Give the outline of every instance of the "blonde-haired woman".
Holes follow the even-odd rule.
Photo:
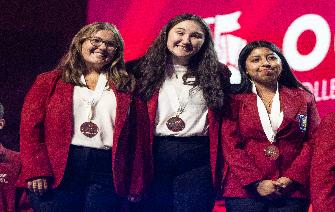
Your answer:
[[[124,67],[123,50],[123,41],[118,31],[114,25],[107,23],[94,23],[85,26],[75,35],[68,51],[55,70],[39,75],[26,97],[22,112],[21,123],[21,152],[23,164],[21,181],[25,182],[30,191],[30,201],[36,211],[117,211],[121,208],[122,197],[131,196],[136,199],[141,195],[144,184],[143,172],[141,164],[144,149],[138,150],[146,146],[141,143],[147,141],[145,130],[140,128],[145,126],[145,110],[139,100],[133,98],[132,93],[135,83],[133,77],[127,73]],[[133,120],[142,121],[141,125],[132,124]],[[137,130],[141,131],[142,135],[137,137]]]

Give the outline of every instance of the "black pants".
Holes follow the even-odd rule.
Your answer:
[[[70,148],[68,160],[65,172],[62,182],[57,188],[49,191],[42,196],[38,197],[35,193],[29,192],[29,199],[35,211],[45,211],[60,212],[67,211],[71,212],[90,211],[119,211],[121,206],[121,198],[116,195],[113,183],[112,170],[112,155],[111,150],[103,150],[71,145]]]
[[[268,199],[262,198],[254,198],[256,199],[248,198],[225,198],[225,206],[227,212],[307,212],[309,207],[309,202],[307,199],[289,198]]]
[[[168,212],[176,211],[177,212],[204,212],[211,211],[214,205],[214,195],[211,174],[209,155],[209,141],[208,137],[191,137],[181,138],[169,136],[167,137],[155,137],[154,142],[154,178],[152,186],[149,193],[149,197],[145,202],[143,211]]]

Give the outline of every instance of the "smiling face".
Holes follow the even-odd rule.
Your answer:
[[[282,65],[280,57],[274,52],[267,48],[263,47],[260,47],[253,49],[249,55],[246,60],[246,69],[247,73],[253,82],[257,83],[262,84],[269,84],[273,85],[277,83],[278,78],[282,70]]]
[[[117,50],[116,43],[114,38],[114,34],[112,31],[108,30],[101,30],[91,36],[83,42],[81,52],[84,61],[88,70],[92,70],[93,69],[96,71],[100,71],[104,66],[112,61],[115,54]]]
[[[201,48],[205,40],[205,34],[203,29],[202,29],[200,24],[195,21],[191,20],[186,20],[177,24],[173,27],[171,29],[168,33],[167,43],[167,47],[171,54],[172,64],[187,65],[191,57],[197,53]]]

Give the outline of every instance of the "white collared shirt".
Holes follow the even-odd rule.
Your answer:
[[[187,67],[178,65],[170,66],[170,68],[174,68],[174,73],[171,78],[167,77],[159,91],[158,104],[155,123],[156,124],[155,131],[155,136],[176,136],[180,137],[199,136],[203,136],[208,135],[208,122],[207,118],[208,110],[205,99],[203,97],[203,91],[199,88],[192,89],[194,85],[184,85],[182,77],[187,71]],[[184,112],[180,114],[180,118],[185,122],[185,127],[182,131],[174,132],[168,129],[166,123],[170,118],[175,116],[177,111],[180,104],[186,105]]]
[[[256,94],[257,98],[257,104],[259,116],[264,132],[265,133],[267,138],[270,142],[271,143],[275,142],[275,137],[277,133],[277,131],[283,120],[283,115],[284,117],[283,111],[280,110],[279,86],[277,85],[276,93],[275,94],[272,101],[271,110],[270,114],[267,113],[266,107],[259,95],[257,93],[255,84],[253,82],[252,92]]]
[[[102,76],[102,81],[104,88],[101,96],[97,95],[98,90],[91,90],[86,87],[75,86],[73,96],[73,105],[74,127],[74,134],[72,138],[71,144],[88,147],[94,148],[105,149],[113,146],[113,137],[115,124],[116,112],[116,98],[114,92],[106,86],[107,80],[105,75],[100,75],[99,79],[98,84]],[[85,136],[80,130],[80,126],[85,122],[89,122],[89,115],[91,111],[91,104],[89,104],[87,100],[92,98],[94,96],[99,96],[95,108],[95,113],[91,121],[97,125],[99,129],[98,134],[91,138]]]

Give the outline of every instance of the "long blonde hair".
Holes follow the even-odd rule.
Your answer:
[[[125,66],[123,51],[124,51],[124,43],[122,38],[119,32],[116,27],[112,24],[104,22],[97,22],[84,26],[73,38],[68,51],[63,57],[57,67],[58,69],[62,71],[62,80],[65,82],[70,83],[74,85],[84,86],[80,80],[81,75],[83,75],[87,69],[82,56],[82,45],[84,41],[99,31],[104,30],[113,31],[114,37],[117,47],[113,60],[108,64],[104,68],[110,81],[113,82],[117,90],[125,92],[129,91],[133,91],[135,86],[135,81],[133,76],[126,71]]]

